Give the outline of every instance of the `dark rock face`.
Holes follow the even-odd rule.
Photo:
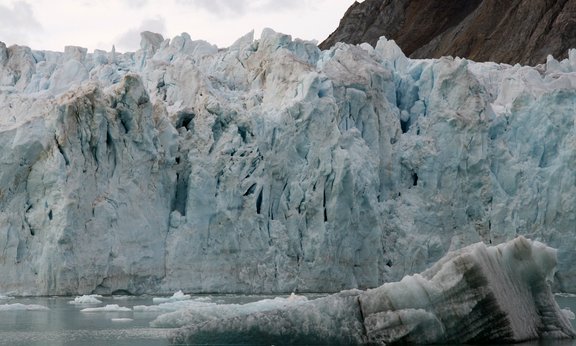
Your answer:
[[[537,64],[545,62],[547,55],[551,54],[557,58],[566,58],[568,49],[576,47],[576,0],[383,0],[367,0],[362,3],[355,2],[348,10],[342,19],[338,28],[319,47],[326,50],[337,42],[357,43],[368,42],[374,46],[380,36],[395,40],[405,53],[412,58],[436,58],[448,55],[464,57],[477,61],[493,61],[505,63]]]

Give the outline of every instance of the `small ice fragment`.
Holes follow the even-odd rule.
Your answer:
[[[210,297],[198,297],[193,299],[195,300],[193,301],[202,302],[211,302],[212,300],[212,298]]]
[[[165,298],[159,298],[157,297],[153,298],[153,303],[157,304],[161,303],[177,301],[187,300],[191,299],[191,296],[183,293],[180,289],[179,291],[175,292],[171,297]]]
[[[82,296],[76,297],[73,301],[69,301],[69,304],[85,305],[92,304],[99,304],[103,302],[97,298],[102,298],[102,296],[98,295],[84,295]]]
[[[27,305],[19,303],[15,303],[17,304],[6,304],[0,305],[0,311],[42,311],[51,310],[45,306],[33,304]]]
[[[130,318],[112,318],[111,321],[114,322],[118,322],[122,323],[131,322],[134,320]]]
[[[119,305],[115,304],[109,304],[104,307],[90,308],[86,308],[81,310],[81,312],[124,312],[133,311],[129,308],[125,307],[120,307]]]

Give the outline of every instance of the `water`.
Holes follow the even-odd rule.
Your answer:
[[[159,315],[159,313],[145,312],[98,312],[90,313],[80,312],[81,309],[89,306],[78,306],[67,303],[73,298],[67,297],[46,297],[44,298],[21,298],[0,301],[0,304],[12,304],[19,303],[27,305],[36,304],[48,307],[49,311],[0,311],[0,345],[29,346],[43,345],[68,346],[98,346],[102,345],[117,346],[169,346],[168,335],[174,330],[150,328],[149,323]],[[130,308],[136,305],[153,305],[151,297],[135,297],[121,299],[110,297],[103,297],[103,304],[116,304]],[[215,299],[223,303],[246,303],[269,297],[251,296],[222,296]],[[564,341],[537,341],[517,345],[528,346],[576,346],[576,342],[569,340]],[[556,296],[560,307],[567,307],[576,313],[576,296]],[[113,321],[113,319],[131,319],[122,321]],[[572,324],[576,327],[574,319]]]
[[[99,312],[89,313],[79,312],[83,308],[103,305],[78,306],[67,303],[72,299],[68,297],[48,297],[46,298],[25,298],[0,301],[0,304],[37,304],[49,307],[49,311],[0,311],[0,345],[30,346],[35,345],[70,345],[87,346],[106,345],[129,346],[159,346],[170,345],[167,338],[171,330],[150,328],[149,324],[159,313],[129,312]],[[152,298],[141,297],[134,299],[115,299],[106,297],[101,299],[104,304],[117,304],[121,306],[132,307],[136,305],[152,305]],[[116,322],[111,319],[130,318],[131,321]]]

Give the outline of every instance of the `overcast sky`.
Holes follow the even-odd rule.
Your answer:
[[[95,49],[103,49],[109,51],[114,43],[118,51],[132,51],[139,48],[139,32],[146,30],[160,33],[166,38],[171,38],[183,32],[188,32],[193,39],[203,39],[221,47],[227,47],[244,34],[254,29],[257,38],[264,27],[268,27],[296,38],[321,41],[334,31],[344,13],[355,0],[0,0],[0,40],[8,45],[16,44],[29,46],[35,49],[62,51],[66,45],[74,45],[86,47],[91,51]]]

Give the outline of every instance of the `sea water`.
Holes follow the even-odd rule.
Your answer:
[[[0,301],[1,305],[13,304],[36,305],[41,305],[50,309],[43,311],[2,311],[0,305],[0,345],[70,345],[87,346],[106,345],[131,346],[135,345],[150,346],[156,346],[169,345],[167,338],[171,330],[150,328],[149,324],[158,314],[139,312],[96,312],[88,313],[80,311],[85,308],[114,304],[131,308],[136,305],[152,305],[152,298],[144,297],[133,298],[129,297],[108,297],[100,298],[104,304],[94,305],[75,305],[69,303],[74,297],[41,297],[39,298],[18,298]]]
[[[158,316],[160,312],[139,312],[135,311],[117,312],[81,312],[83,308],[113,304],[130,308],[137,305],[154,305],[151,297],[107,297],[99,298],[103,303],[98,305],[75,305],[69,303],[74,297],[38,297],[33,298],[16,298],[8,300],[0,300],[0,345],[29,346],[44,345],[71,346],[165,346],[169,345],[168,336],[174,330],[170,329],[151,328],[149,323]],[[213,300],[223,303],[245,303],[271,297],[245,296],[218,296]],[[50,309],[39,311],[2,311],[1,305],[17,303],[27,305],[41,305]],[[571,340],[563,341],[537,341],[517,345],[530,346],[552,345],[569,346],[576,346],[576,342]],[[556,296],[557,300],[561,308],[569,308],[576,313],[576,296]],[[576,327],[574,319],[572,323]]]

